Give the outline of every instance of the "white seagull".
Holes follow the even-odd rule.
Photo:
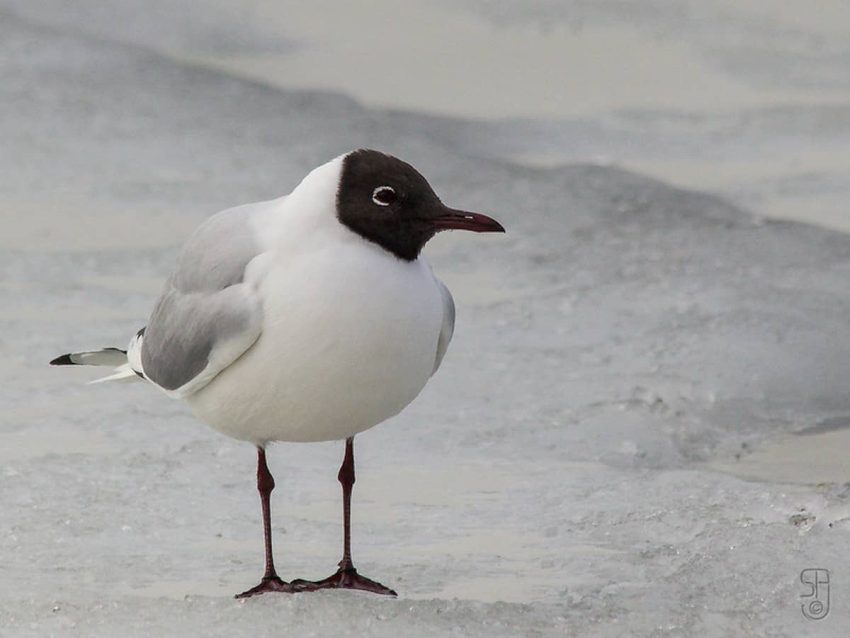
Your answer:
[[[350,553],[350,502],[354,476],[353,437],[395,415],[412,401],[439,367],[453,334],[455,311],[452,296],[420,253],[424,245],[441,229],[460,229],[481,232],[505,232],[503,227],[488,216],[447,208],[418,171],[398,158],[373,150],[359,149],[336,158],[310,172],[288,196],[229,209],[212,216],[189,237],[146,325],[132,338],[126,351],[115,348],[62,355],[50,363],[115,366],[114,373],[100,380],[145,379],[170,396],[186,400],[198,418],[228,436],[255,444],[258,451],[257,481],[264,523],[265,572],[259,584],[237,596],[245,597],[271,591],[295,592],[344,587],[395,596],[395,591],[356,573]],[[344,546],[338,572],[320,581],[281,580],[274,568],[270,521],[270,494],[275,484],[265,460],[265,447],[272,442],[312,442],[345,439],[345,454],[338,476],[343,490]]]

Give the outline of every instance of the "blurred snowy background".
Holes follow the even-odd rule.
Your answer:
[[[586,1],[390,1],[150,0],[0,1],[0,635],[411,636],[844,636],[850,619],[850,290],[850,11],[843,0]],[[252,449],[205,429],[184,408],[145,386],[84,386],[88,372],[48,369],[45,361],[71,348],[121,345],[145,320],[180,243],[203,218],[225,206],[285,194],[315,165],[358,145],[385,149],[417,165],[447,201],[494,215],[509,229],[505,238],[441,235],[427,250],[435,269],[454,291],[459,313],[455,342],[439,374],[408,411],[358,439],[354,550],[364,572],[398,589],[398,601],[339,592],[235,602],[230,595],[253,583],[260,569],[261,543]],[[273,447],[276,554],[284,577],[322,577],[337,561],[340,512],[336,476],[341,444]],[[827,568],[832,575],[829,613],[822,621],[804,619],[800,571]]]

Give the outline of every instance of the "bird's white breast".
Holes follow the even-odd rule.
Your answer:
[[[398,413],[419,394],[433,371],[443,312],[439,289],[428,264],[422,259],[406,263],[352,233],[333,220],[335,225],[311,229],[307,234],[283,231],[274,239],[275,247],[261,257],[249,275],[255,277],[263,306],[263,333],[253,347],[188,400],[200,418],[229,436],[262,444],[269,441],[315,441],[341,439],[363,431]]]

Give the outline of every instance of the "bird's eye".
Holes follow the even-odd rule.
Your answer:
[[[388,206],[397,200],[397,196],[395,190],[389,186],[382,186],[375,188],[372,194],[372,200],[376,205],[383,206]]]

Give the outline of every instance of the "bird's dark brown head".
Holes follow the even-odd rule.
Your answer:
[[[440,200],[424,177],[412,166],[392,156],[374,150],[362,149],[348,154],[344,159],[337,195],[336,208],[339,221],[366,239],[381,246],[401,259],[409,261],[415,260],[426,243],[440,230],[459,229],[480,232],[505,232],[498,222],[484,215],[448,208]]]

